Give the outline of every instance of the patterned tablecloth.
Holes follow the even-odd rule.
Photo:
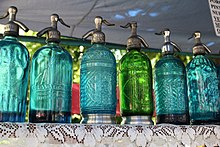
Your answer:
[[[106,125],[102,124],[98,125],[67,124],[48,124],[44,123],[40,124],[24,123],[0,123],[0,146],[32,147],[42,147],[47,146],[51,147],[62,146],[68,147],[73,146],[79,147],[84,146],[107,147],[114,147],[118,146],[127,147],[143,146],[152,147],[157,147],[161,146],[165,147],[169,146],[176,147],[194,147],[204,145],[208,147],[218,147],[220,144],[220,126],[216,126],[212,125],[208,126],[188,126],[166,125],[147,126],[143,125]]]

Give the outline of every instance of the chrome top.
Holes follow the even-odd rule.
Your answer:
[[[83,115],[83,119],[82,119],[81,123],[86,124],[115,124],[116,122],[116,120],[115,115],[107,114],[86,114],[88,115]]]
[[[164,55],[169,54],[174,54],[175,50],[179,52],[181,51],[180,47],[177,47],[179,46],[170,40],[170,35],[171,33],[169,29],[165,28],[164,30],[159,33],[154,33],[157,35],[163,35],[164,37],[164,43],[161,49],[162,50],[162,54]]]
[[[14,36],[18,36],[19,34],[19,27],[25,31],[26,33],[29,30],[23,23],[17,20],[16,21],[17,8],[14,6],[10,6],[7,11],[4,15],[0,17],[0,19],[3,19],[9,16],[9,22],[5,25],[4,30],[4,35]]]
[[[211,53],[211,51],[205,44],[201,43],[201,32],[199,31],[195,31],[189,39],[193,38],[194,36],[195,41],[195,45],[193,47],[193,54],[196,55],[203,54],[207,54]]]
[[[127,117],[123,117],[123,119],[121,123],[122,124],[134,124],[138,125],[138,124],[153,125],[154,124],[152,120],[151,116],[125,116]]]
[[[144,39],[145,38],[140,37],[142,36],[137,35],[137,22],[133,21],[129,23],[128,23],[124,26],[120,26],[123,28],[129,28],[130,26],[131,30],[131,34],[127,40],[127,48],[128,50],[132,48],[141,48],[141,44],[144,44],[142,45],[146,48],[150,47],[149,46]]]
[[[60,33],[57,28],[57,23],[59,22],[63,25],[67,27],[71,27],[64,23],[64,21],[58,16],[60,15],[54,14],[52,14],[51,17],[51,27],[49,27],[45,28],[37,33],[37,36],[40,37],[46,33],[47,34],[46,36],[46,40],[50,42],[50,41],[53,42],[60,42],[60,35],[61,37]]]
[[[89,37],[90,36],[92,36],[91,43],[104,43],[105,41],[105,35],[102,31],[102,23],[103,23],[108,26],[114,26],[114,24],[110,24],[109,22],[105,20],[100,16],[96,16],[94,21],[95,23],[95,29],[89,31],[85,34],[84,34],[82,38],[85,39]]]

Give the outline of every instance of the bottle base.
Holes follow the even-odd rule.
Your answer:
[[[23,113],[13,112],[0,112],[0,122],[24,122],[25,120],[25,115],[26,117],[25,113],[21,114]]]
[[[150,116],[142,116],[138,115],[140,116],[123,116],[122,119],[123,119],[121,123],[122,124],[137,124],[135,125],[139,124],[152,125],[154,124],[152,120],[152,117]]]
[[[31,110],[29,116],[29,122],[36,123],[71,123],[71,113],[69,112],[61,112],[50,111],[46,110],[46,111],[41,110],[43,111],[35,110]]]
[[[185,114],[165,114],[163,115],[157,115],[156,119],[156,121],[157,119],[156,124],[161,124],[163,123],[168,124],[183,125],[189,125],[190,123],[189,119],[189,115]]]
[[[82,113],[83,117],[80,123],[85,124],[114,124],[116,123],[116,119],[115,115],[109,114],[85,114],[87,115],[83,114]]]
[[[190,124],[193,125],[220,125],[220,120],[190,120]]]

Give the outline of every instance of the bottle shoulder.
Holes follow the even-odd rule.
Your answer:
[[[216,66],[214,62],[210,59],[205,56],[201,55],[200,56],[196,56],[188,63],[186,67],[188,70],[193,69],[191,70],[195,70],[199,69],[197,70],[204,69],[211,69],[216,70]]]
[[[47,45],[49,44],[45,45],[37,50],[34,54],[33,57],[33,59],[40,57],[44,57],[44,58],[46,57],[51,58],[53,56],[60,56],[61,58],[61,55],[64,60],[66,58],[72,61],[72,57],[69,52],[60,46],[56,45],[58,46],[54,45]]]
[[[163,67],[168,68],[166,67],[175,68],[185,68],[185,66],[183,62],[178,58],[172,55],[168,55],[170,56],[165,56],[163,57],[156,63],[155,68]]]
[[[13,49],[14,48],[19,49],[20,47],[20,50],[24,50],[24,51],[28,52],[27,48],[25,47],[27,46],[25,46],[21,43],[19,41],[13,40],[4,40],[4,39],[0,41],[0,47],[3,48]]]
[[[82,63],[83,62],[90,60],[97,60],[112,61],[117,62],[115,61],[115,57],[114,55],[111,51],[111,50],[107,48],[103,45],[93,45],[93,46],[86,50],[83,55],[82,59]]]
[[[127,69],[125,70],[136,69],[141,69],[146,70],[148,68],[152,69],[151,64],[151,62],[147,55],[144,54],[144,53],[137,51],[129,51],[131,52],[127,52],[121,59],[119,63],[119,66],[120,70]]]
[[[148,62],[150,62],[150,60],[147,55],[141,52],[137,51],[131,51],[129,52],[128,52],[122,57],[120,61],[121,63],[126,62],[132,62],[133,61],[134,62],[138,60],[142,60]]]

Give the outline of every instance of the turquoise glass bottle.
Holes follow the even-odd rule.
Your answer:
[[[131,35],[127,41],[127,48],[128,52],[123,56],[119,63],[119,77],[120,99],[120,104],[121,114],[123,118],[123,123],[128,124],[153,124],[152,119],[151,120],[154,109],[153,107],[152,86],[152,69],[151,62],[147,55],[141,52],[141,43],[147,48],[148,46],[144,39],[141,36],[137,35],[137,22],[130,22],[125,26],[121,26],[125,28],[131,27]]]
[[[193,48],[193,52],[194,58],[188,63],[186,68],[187,72],[188,93],[189,101],[189,106],[190,118],[191,124],[220,124],[220,100],[218,88],[217,70],[215,65],[214,62],[206,57],[205,54],[210,52],[210,50],[200,41],[201,35],[200,31],[196,31],[193,35],[196,43]]]
[[[57,29],[57,24],[59,20],[63,25],[67,26],[63,21],[57,14],[51,14],[51,27],[45,28],[36,35],[39,37],[46,33],[46,40],[47,44],[41,48],[37,50],[33,56],[31,64],[30,81],[30,104],[29,121],[36,123],[40,122],[61,123],[71,123],[71,98],[72,76],[72,58],[70,54],[64,49],[59,45],[60,39],[60,33]]]
[[[185,66],[182,61],[178,58],[174,56],[174,54],[175,50],[179,52],[182,50],[176,45],[176,44],[171,41],[170,40],[170,30],[165,28],[162,32],[158,33],[155,34],[159,35],[163,35],[165,40],[163,45],[162,48],[162,53],[163,57],[156,63],[155,68],[154,82],[156,103],[156,112],[157,124],[164,123],[183,125],[189,124],[189,116],[188,103],[187,90],[186,71]]]
[[[92,46],[84,54],[82,58],[81,64],[80,77],[80,99],[81,113],[83,118],[81,123],[94,124],[99,123],[104,123],[108,124],[111,123],[115,123],[116,107],[116,62],[115,58],[113,54],[105,45],[105,36],[101,29],[103,23],[109,26],[110,25],[107,21],[102,19],[102,17],[98,16],[95,19],[96,29],[90,31],[83,36],[83,38],[88,38],[86,37],[92,36]]]
[[[26,114],[26,101],[27,97],[28,79],[29,55],[27,48],[25,46],[18,42],[17,38],[19,35],[19,27],[23,29],[24,31],[28,31],[28,29],[25,25],[20,22],[16,20],[17,8],[13,6],[10,6],[6,14],[2,17],[0,19],[7,18],[5,17],[9,16],[9,22],[5,25],[4,38],[0,42],[0,88],[0,122],[24,122]]]

